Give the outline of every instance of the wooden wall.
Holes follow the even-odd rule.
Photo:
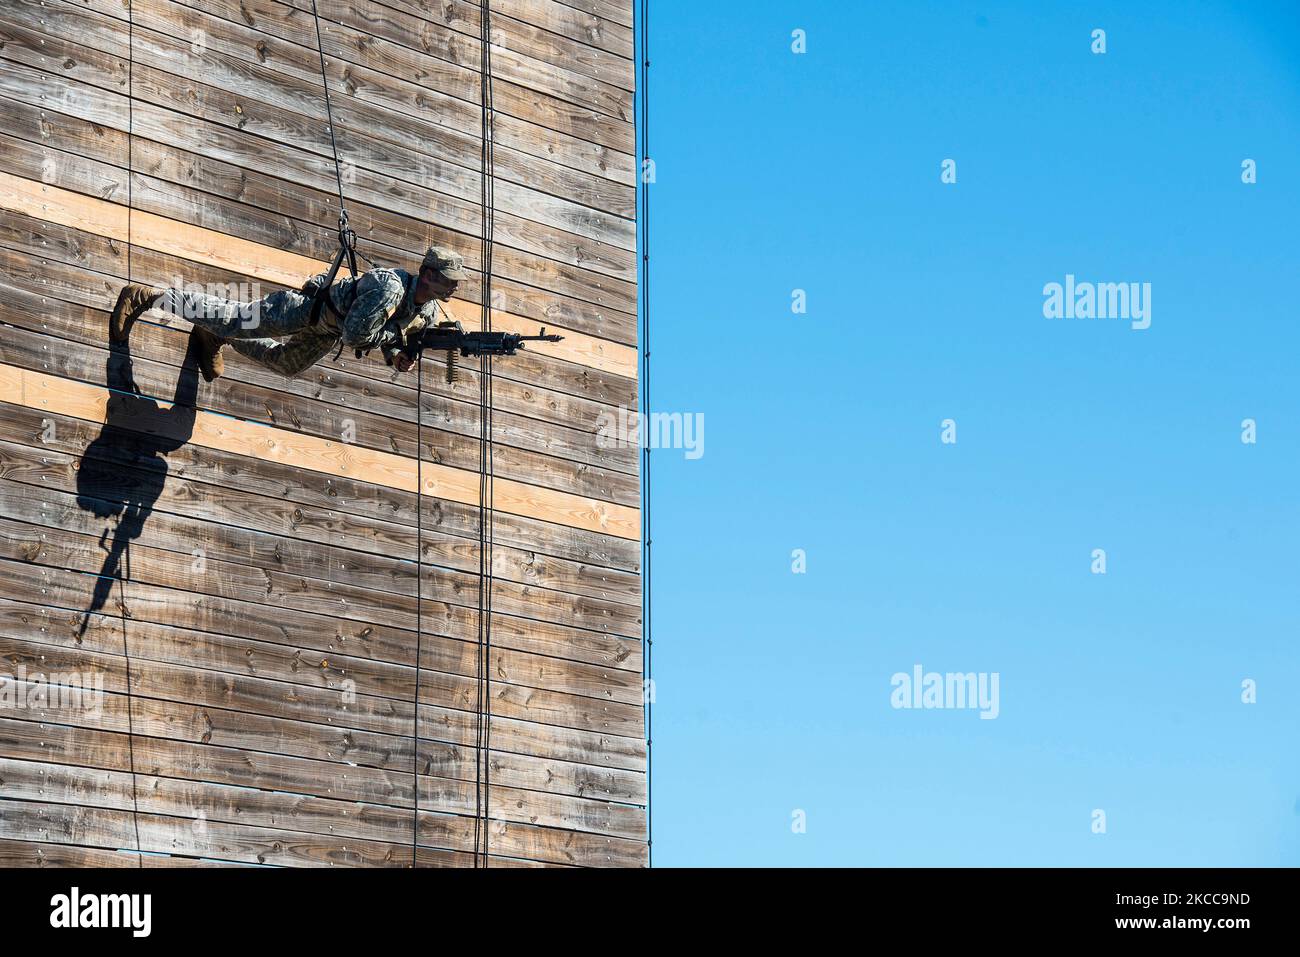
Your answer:
[[[417,448],[415,379],[347,354],[291,382],[227,352],[227,377],[206,386],[185,359],[187,324],[155,314],[135,329],[129,355],[107,348],[106,317],[122,282],[251,283],[265,292],[299,283],[332,256],[337,211],[309,0],[0,0],[0,668],[22,700],[0,709],[0,865],[145,865],[467,866],[473,862],[478,582],[478,379],[472,362],[454,387],[426,365],[422,445]],[[492,0],[496,158],[495,328],[561,331],[565,342],[497,362],[489,844],[492,866],[644,866],[646,857],[637,451],[597,443],[598,415],[637,404],[632,0]],[[467,0],[319,0],[325,54],[354,225],[370,258],[410,268],[433,240],[480,264],[480,7]],[[101,708],[71,707],[35,694],[52,674],[102,675]],[[475,274],[453,312],[477,326],[480,283]],[[421,661],[417,661],[416,550],[423,554]],[[423,459],[423,537],[417,537],[417,455]]]

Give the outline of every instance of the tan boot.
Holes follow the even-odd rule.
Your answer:
[[[220,377],[224,372],[224,360],[220,352],[226,341],[201,326],[194,326],[191,333],[192,343],[203,378],[209,383]]]
[[[121,343],[127,341],[132,327],[136,320],[153,306],[164,290],[133,283],[129,283],[122,288],[110,317],[110,340]]]

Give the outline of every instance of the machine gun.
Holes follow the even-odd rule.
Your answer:
[[[514,355],[528,341],[560,342],[563,337],[558,335],[547,335],[544,327],[540,335],[531,336],[515,333],[492,331],[465,331],[459,321],[447,320],[409,336],[406,346],[399,351],[414,361],[418,361],[422,352],[429,350],[446,352],[446,382],[455,383],[458,377],[458,361],[460,357]]]

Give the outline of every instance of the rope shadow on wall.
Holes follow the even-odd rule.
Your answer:
[[[104,608],[115,582],[129,577],[129,547],[138,538],[164,489],[169,470],[167,455],[189,442],[195,426],[199,372],[194,339],[190,340],[170,408],[141,393],[135,382],[129,344],[110,343],[105,379],[110,390],[103,429],[84,451],[77,472],[78,507],[104,519],[117,518],[116,527],[105,527],[99,546],[106,552],[89,608],[85,612],[80,631],[84,635],[93,614]],[[125,558],[126,575],[122,575]]]

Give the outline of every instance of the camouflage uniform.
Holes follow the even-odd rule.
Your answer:
[[[417,329],[433,318],[436,303],[430,302],[417,310],[413,302],[415,277],[400,269],[376,269],[335,283],[315,325],[311,322],[312,300],[297,290],[282,290],[249,304],[200,293],[174,289],[166,290],[157,306],[204,327],[229,343],[236,352],[286,376],[297,376],[340,345],[366,350],[378,347],[387,351],[401,346],[404,332]]]
[[[236,302],[209,295],[168,288],[157,302],[157,308],[173,312],[225,339],[240,354],[290,378],[306,370],[339,346],[364,350],[379,348],[388,356],[404,345],[405,336],[437,321],[439,306],[436,299],[417,307],[414,298],[417,276],[401,269],[380,268],[336,281],[314,325],[311,318],[313,299],[303,292],[323,283],[327,274],[319,274],[298,290],[283,290],[251,303]],[[431,266],[451,278],[463,278],[461,257],[433,246],[426,254],[422,267]]]

